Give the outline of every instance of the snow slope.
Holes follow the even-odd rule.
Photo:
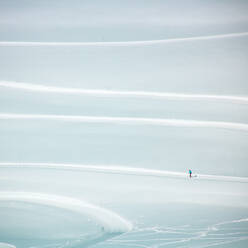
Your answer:
[[[248,4],[243,0],[217,2],[212,0],[166,1],[43,1],[0,1],[0,58],[0,248],[81,248],[85,247],[104,248],[140,247],[147,248],[203,248],[207,247],[230,248],[245,248],[248,244],[248,166],[248,92],[247,79]],[[193,171],[192,179],[187,175],[189,168]]]

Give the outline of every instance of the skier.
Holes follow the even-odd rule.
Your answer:
[[[191,179],[192,175],[192,172],[189,168],[189,176]]]

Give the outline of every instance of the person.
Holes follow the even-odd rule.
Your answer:
[[[192,177],[192,173],[191,169],[189,169],[189,173],[190,179]]]

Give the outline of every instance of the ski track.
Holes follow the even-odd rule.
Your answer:
[[[37,46],[36,47],[44,46],[48,46],[55,47],[59,46],[63,47],[68,46],[75,46],[82,47],[86,46],[87,47],[91,46],[95,47],[114,47],[137,46],[142,46],[153,45],[164,44],[181,42],[194,41],[208,40],[217,39],[231,38],[240,37],[244,37],[248,36],[248,32],[242,32],[240,33],[235,33],[221,34],[205,36],[190,37],[182,38],[173,38],[158,40],[135,41],[131,41],[109,42],[36,42],[14,41],[2,41],[0,42],[0,46],[4,47],[8,46],[27,47]]]
[[[96,172],[107,173],[115,173],[127,175],[143,176],[162,177],[170,177],[175,178],[188,179],[188,173],[159,170],[150,169],[142,168],[129,167],[118,165],[106,166],[108,165],[95,165],[75,164],[53,163],[35,163],[13,162],[0,162],[0,169],[5,167],[10,168],[24,168],[47,169],[63,169],[82,171]],[[223,176],[213,175],[197,174],[197,177],[194,178],[194,180],[207,180],[218,181],[229,182],[248,183],[248,177],[243,177]]]
[[[26,83],[21,82],[5,81],[0,81],[0,87],[3,87],[13,89],[44,93],[53,93],[73,95],[86,95],[95,96],[118,97],[126,97],[149,98],[154,98],[174,100],[204,100],[211,101],[209,100],[220,101],[226,101],[228,102],[248,104],[248,97],[243,96],[219,95],[195,94],[186,94],[165,92],[159,93],[161,92],[137,91],[121,91],[115,90],[93,89],[70,88],[60,87],[55,87],[43,85]]]
[[[124,218],[113,212],[98,206],[84,202],[80,200],[69,197],[45,194],[29,192],[18,192],[0,191],[0,201],[15,201],[28,202],[46,205],[66,209],[77,212],[82,214],[86,214],[97,221],[97,222],[103,226],[105,230],[111,233],[127,232],[132,230],[132,224],[128,221],[124,219]]]
[[[95,116],[87,116],[65,115],[59,115],[25,114],[3,113],[0,113],[0,120],[37,120],[60,121],[66,121],[86,123],[96,123],[119,124],[142,125],[168,126],[177,127],[183,127],[206,128],[216,128],[234,130],[244,131],[248,131],[248,124],[228,122],[208,121],[189,120],[179,119],[172,119],[150,118],[146,118],[124,117],[117,117]]]
[[[240,236],[240,232],[236,233],[232,233],[232,229],[228,231],[224,234],[215,234],[215,233],[224,230],[215,228],[216,226],[220,226],[235,223],[246,222],[248,221],[247,217],[243,219],[233,220],[214,224],[214,225],[202,229],[202,228],[197,229],[189,227],[190,228],[185,228],[187,236],[183,237],[173,237],[167,236],[172,233],[170,228],[150,227],[152,228],[139,228],[128,233],[124,233],[117,237],[114,237],[106,241],[106,242],[114,247],[121,244],[123,246],[139,245],[141,241],[142,242],[146,241],[154,243],[147,246],[144,245],[144,247],[151,247],[156,248],[169,246],[173,244],[183,244],[179,247],[184,248],[189,247],[192,241],[198,240],[207,242],[208,243],[199,246],[200,248],[215,246],[223,244],[232,243],[247,240],[248,238],[247,236]],[[174,233],[179,234],[183,234],[180,227],[173,227]],[[213,235],[221,235],[217,237],[210,237]],[[161,233],[161,237],[155,234]],[[231,235],[235,235],[232,237],[226,237]],[[141,238],[145,235],[145,239]],[[247,235],[247,232],[243,233]],[[146,238],[150,236],[152,238]]]

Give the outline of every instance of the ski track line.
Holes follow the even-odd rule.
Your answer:
[[[53,163],[40,163],[8,162],[0,162],[0,168],[24,168],[47,169],[58,169],[69,170],[86,171],[90,172],[111,173],[115,173],[127,175],[143,176],[164,177],[170,177],[175,178],[188,179],[188,173],[159,170],[153,169],[140,168],[132,167],[128,167],[121,165],[110,165],[112,166],[104,165],[99,165],[77,164]],[[231,182],[248,183],[248,178],[246,177],[223,176],[213,175],[197,174],[197,177],[194,177],[193,180],[207,180],[218,181]]]
[[[69,197],[54,195],[37,193],[29,192],[18,192],[0,191],[0,201],[14,201],[29,202],[34,203],[66,209],[82,214],[86,214],[103,226],[105,230],[112,233],[127,232],[133,228],[131,223],[117,214],[104,208],[76,199]]]
[[[216,128],[233,130],[248,131],[248,124],[227,122],[209,121],[188,120],[180,119],[171,119],[149,118],[122,117],[91,116],[86,116],[64,115],[54,115],[32,114],[24,114],[4,113],[0,113],[0,120],[38,120],[61,121],[66,121],[86,123],[97,123],[118,124],[141,125],[169,126],[178,127],[185,127],[208,128]]]
[[[152,98],[157,98],[162,99],[160,98],[175,100],[209,100],[224,101],[228,101],[238,103],[243,103],[248,104],[248,97],[225,95],[218,95],[196,94],[189,94],[175,93],[161,92],[129,91],[108,90],[98,89],[93,89],[71,88],[57,87],[35,84],[25,83],[21,82],[5,81],[0,81],[0,87],[3,87],[13,89],[23,90],[35,92],[48,93],[56,93],[63,94],[99,96],[114,97],[129,97]]]
[[[14,41],[2,41],[0,42],[0,46],[4,47],[8,46],[25,47],[32,47],[49,46],[54,47],[59,46],[63,47],[68,46],[74,46],[81,47],[85,46],[90,47],[88,46],[109,47],[115,47],[136,46],[141,46],[152,45],[163,44],[180,42],[195,41],[207,40],[218,39],[230,38],[239,37],[244,37],[248,35],[248,32],[243,32],[239,33],[234,33],[222,34],[203,36],[190,37],[182,38],[173,38],[158,40],[133,41],[108,42],[36,42]]]

